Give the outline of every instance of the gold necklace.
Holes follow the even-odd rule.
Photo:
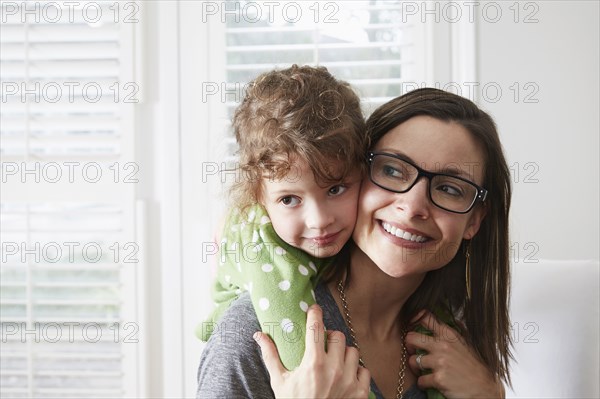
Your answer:
[[[344,288],[343,279],[338,284],[338,289],[344,312],[345,317],[353,343],[359,352],[359,363],[362,367],[366,367],[361,355],[361,352],[355,332],[353,328],[352,321],[346,299]],[[402,399],[404,391],[404,383],[406,367],[407,350],[404,344],[404,338],[406,334],[404,330],[401,330],[402,342],[402,353],[401,366],[398,375],[398,383],[396,392],[396,399]]]

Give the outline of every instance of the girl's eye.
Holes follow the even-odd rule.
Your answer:
[[[281,198],[280,201],[284,206],[289,207],[293,207],[297,206],[300,202],[299,199],[293,196],[288,196]]]
[[[332,187],[328,190],[328,194],[331,195],[335,196],[341,194],[347,190],[347,187],[343,185],[337,185]]]

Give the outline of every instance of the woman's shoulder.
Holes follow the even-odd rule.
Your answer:
[[[210,397],[273,397],[273,393],[270,387],[269,377],[263,362],[259,347],[252,337],[255,332],[261,329],[248,293],[243,293],[230,307],[224,314],[220,321],[214,325],[214,330],[202,353],[198,373],[198,386],[197,397],[201,398]]]

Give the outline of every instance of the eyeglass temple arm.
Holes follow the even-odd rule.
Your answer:
[[[488,191],[485,189],[478,189],[478,193],[477,197],[481,202],[485,202],[485,201],[487,197]]]

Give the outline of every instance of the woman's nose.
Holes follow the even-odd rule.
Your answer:
[[[407,213],[409,217],[416,217],[424,219],[429,218],[431,202],[428,194],[429,186],[429,181],[426,177],[422,176],[408,192],[396,194],[396,206],[400,209]]]

